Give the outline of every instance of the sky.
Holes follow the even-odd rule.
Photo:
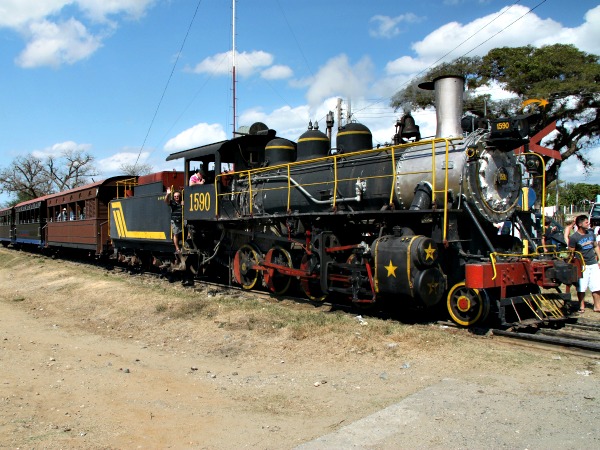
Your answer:
[[[9,166],[16,156],[58,154],[65,149],[81,149],[93,155],[101,179],[118,174],[121,164],[145,163],[157,170],[183,170],[182,161],[165,161],[168,154],[232,137],[233,126],[232,75],[232,0],[0,0],[0,169]],[[424,0],[416,1],[380,0],[344,2],[337,0],[237,0],[235,29],[236,67],[236,127],[261,121],[284,137],[296,141],[312,120],[324,131],[327,111],[336,111],[337,98],[341,98],[345,116],[349,107],[353,119],[370,127],[376,145],[391,141],[395,123],[402,113],[389,107],[391,97],[415,77],[439,63],[460,57],[482,55],[497,47],[569,43],[586,52],[600,55],[600,2],[591,0],[564,1],[560,0]],[[572,182],[600,183],[600,170],[582,180],[582,169],[573,158],[562,165],[559,178]],[[412,111],[423,136],[435,135],[435,112]],[[600,149],[591,149],[587,156],[600,168]],[[491,91],[495,99],[507,95],[500,88]],[[0,204],[9,199],[2,194]]]

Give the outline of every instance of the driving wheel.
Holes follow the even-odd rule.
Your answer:
[[[319,277],[314,278],[302,277],[300,280],[301,287],[305,294],[310,300],[317,301],[323,301],[328,295],[322,291]],[[305,254],[302,259],[300,269],[304,271],[308,274],[320,274],[320,264],[318,256],[314,253],[309,255]]]
[[[276,295],[283,295],[288,291],[292,280],[290,276],[281,273],[275,268],[267,267],[267,269],[263,274],[264,281],[269,291]],[[265,257],[265,263],[292,268],[292,257],[288,251],[278,246],[275,246],[268,251]]]
[[[240,284],[244,289],[249,290],[253,288],[256,284],[260,271],[258,270],[259,258],[258,252],[249,244],[245,244],[235,253],[233,271],[236,282]]]

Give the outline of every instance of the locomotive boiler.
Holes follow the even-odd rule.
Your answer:
[[[442,77],[431,83],[423,83],[424,88],[435,89],[438,118],[436,138],[425,142],[417,141],[409,145],[389,146],[373,149],[372,137],[368,128],[361,124],[350,123],[339,130],[333,156],[328,137],[317,129],[309,130],[300,137],[296,147],[292,142],[281,139],[270,141],[265,148],[264,170],[254,170],[251,177],[240,177],[237,187],[243,194],[236,197],[242,214],[278,214],[290,211],[297,213],[327,213],[331,211],[376,211],[384,209],[398,210],[454,207],[464,200],[487,222],[501,222],[509,218],[515,210],[521,190],[522,173],[513,150],[521,144],[524,136],[519,135],[508,144],[506,138],[495,138],[489,131],[481,130],[464,138],[460,122],[462,111],[463,80],[459,77]],[[399,139],[411,133],[401,128]]]

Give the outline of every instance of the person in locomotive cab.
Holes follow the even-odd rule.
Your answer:
[[[206,182],[201,174],[199,167],[195,172],[190,178],[189,180],[189,184],[190,186],[199,184],[203,184]]]
[[[171,209],[171,227],[173,238],[173,242],[175,246],[176,253],[180,254],[179,242],[179,238],[182,233],[182,215],[183,203],[180,191],[174,191],[171,198],[171,191],[168,187],[166,193],[164,200],[168,205]]]
[[[570,237],[568,243],[569,251],[573,252],[577,251],[581,253],[585,266],[582,276],[578,281],[577,291],[577,295],[580,302],[580,312],[585,312],[585,305],[584,298],[588,287],[592,293],[593,301],[593,310],[600,313],[600,250],[595,235],[591,232],[589,218],[585,215],[579,215],[575,220],[576,230]]]

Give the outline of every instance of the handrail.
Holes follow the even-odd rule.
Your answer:
[[[137,177],[133,177],[128,179],[120,180],[116,181],[115,184],[117,193],[115,198],[119,199],[119,187],[122,186],[124,187],[124,191],[126,192],[132,187],[138,186],[138,182]]]
[[[337,170],[337,158],[334,158],[333,162],[334,172],[334,177],[333,198],[333,202],[332,207],[334,211],[336,210],[337,190],[338,183]]]
[[[303,160],[219,174],[215,178],[215,191],[218,206],[218,197],[224,197],[230,195],[236,195],[249,194],[249,214],[253,215],[253,192],[252,179],[264,173],[267,177],[274,172],[286,171],[279,176],[287,178],[287,186],[262,188],[261,191],[266,191],[287,189],[287,211],[291,214],[291,194],[292,188],[302,189],[304,187],[318,185],[332,185],[333,190],[332,197],[328,200],[334,209],[341,200],[338,195],[338,186],[340,182],[355,180],[347,178],[342,179],[338,178],[338,161],[342,159],[379,154],[387,151],[391,160],[391,173],[360,178],[364,180],[391,177],[390,204],[393,204],[394,194],[398,177],[423,173],[425,180],[431,183],[432,191],[432,204],[435,205],[440,194],[443,194],[443,224],[442,238],[444,242],[447,238],[448,214],[449,161],[451,141],[464,139],[462,138],[432,138],[432,139],[346,153],[341,153]],[[398,173],[396,166],[398,158],[396,154],[415,147],[424,147],[431,144],[431,169],[427,170]],[[301,185],[293,181],[291,175],[293,168],[305,166],[311,164],[333,164],[333,179],[324,180],[314,183],[310,183]],[[217,185],[224,176],[231,177],[236,177],[240,180],[245,179],[248,184],[247,189],[231,192],[218,193]],[[435,153],[442,150],[441,143],[443,143],[444,168],[443,177],[444,190],[437,190],[438,183],[436,179],[436,161],[441,155]],[[429,173],[429,177],[424,176]]]
[[[393,205],[393,201],[396,183],[397,177],[397,173],[395,159],[395,152],[393,146],[392,148],[391,156],[392,170],[392,180],[390,194],[389,205]]]

